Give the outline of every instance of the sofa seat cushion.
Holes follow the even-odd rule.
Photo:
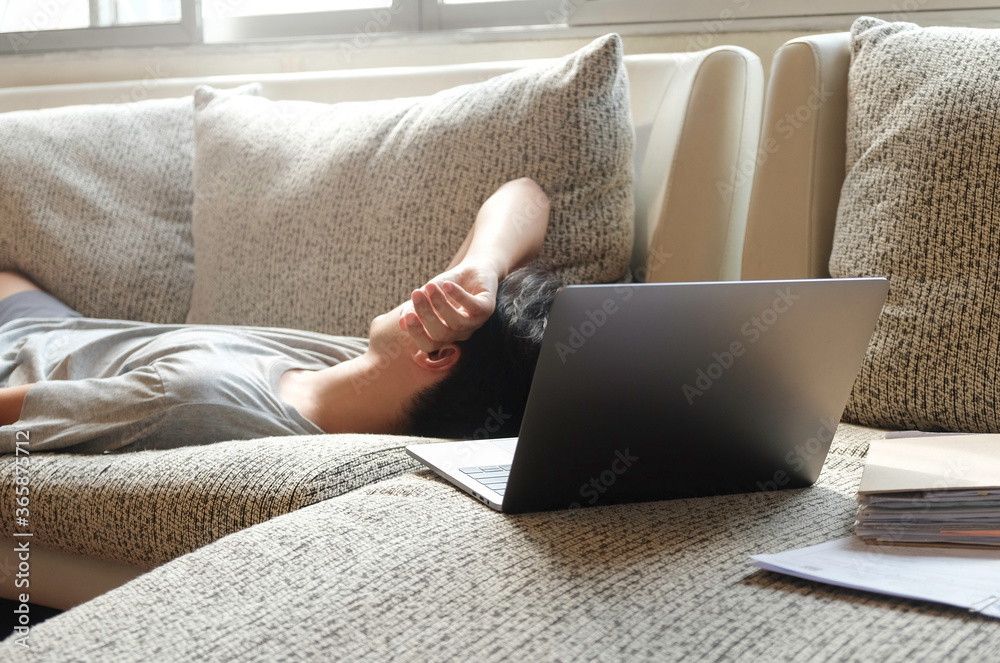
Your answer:
[[[188,322],[292,327],[340,335],[365,336],[372,319],[408,299],[412,291],[445,269],[469,232],[481,204],[504,182],[527,176],[539,183],[551,202],[551,219],[542,252],[566,282],[615,281],[626,273],[633,244],[633,135],[628,84],[619,36],[609,34],[570,56],[424,97],[335,104],[217,95],[210,87],[196,90],[196,152],[194,172],[195,287]]]
[[[95,455],[55,453],[33,454],[30,459],[32,543],[38,547],[150,569],[234,532],[300,508],[410,470],[418,466],[401,448],[416,438],[372,435],[322,435],[265,438],[167,450]],[[0,464],[0,493],[6,504],[15,504],[14,461]],[[16,530],[13,516],[4,525],[7,538]]]
[[[845,412],[845,419],[866,425],[896,428],[989,432],[1000,431],[1000,298],[1000,269],[996,257],[1000,239],[1000,91],[995,64],[1000,56],[1000,35],[996,31],[961,28],[920,28],[916,25],[861,18],[853,24],[847,132],[847,175],[842,189],[830,265],[832,276],[886,276],[891,288]]]
[[[406,444],[424,439],[400,436],[346,434],[282,437],[229,441],[210,445],[121,453],[89,454],[43,453],[31,455],[31,528],[34,544],[56,551],[143,568],[153,568],[233,533],[289,512],[422,467],[403,451]],[[863,459],[870,439],[878,434],[871,429],[841,424],[830,448],[833,455]],[[15,464],[0,464],[0,498],[13,505],[15,498]],[[4,537],[19,531],[11,517],[4,520]]]
[[[32,628],[31,650],[18,654],[28,661],[100,658],[103,662],[156,661],[391,660],[631,660],[739,661],[971,660],[1000,646],[1000,631],[985,619],[955,608],[831,587],[753,569],[748,556],[818,543],[850,534],[863,459],[834,452],[813,488],[510,516],[491,511],[425,471],[409,473],[303,509],[233,535],[157,569],[120,588]],[[883,433],[840,426],[834,449],[857,450]],[[10,639],[2,647],[15,651]]]

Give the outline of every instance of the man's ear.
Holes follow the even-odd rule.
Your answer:
[[[423,369],[437,373],[447,372],[460,360],[461,350],[457,344],[450,343],[445,345],[431,355],[419,350],[412,358]]]

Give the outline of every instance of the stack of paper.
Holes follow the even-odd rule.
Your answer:
[[[858,495],[860,506],[855,527],[856,535],[868,542],[946,545],[954,544],[1000,546],[1000,435],[964,435],[897,437],[871,442]]]
[[[755,564],[765,569],[842,586],[960,606],[991,617],[1000,618],[1000,435],[919,436],[912,434],[871,442],[858,496],[861,505],[855,527],[857,536],[782,553],[752,556]],[[911,546],[883,545],[879,542]]]

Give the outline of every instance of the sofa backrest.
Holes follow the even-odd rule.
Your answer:
[[[745,49],[725,46],[693,53],[634,55],[624,57],[631,84],[632,114],[636,129],[636,242],[632,264],[640,279],[660,281],[738,279],[763,95],[763,74],[759,58]],[[225,88],[256,81],[262,82],[263,95],[271,99],[299,99],[330,103],[426,95],[458,85],[478,82],[526,65],[529,61],[318,72],[163,79],[151,72],[147,80],[12,88],[0,90],[0,112],[82,104],[137,101],[149,98],[182,97],[201,83]]]
[[[759,150],[745,238],[742,275],[743,279],[816,278],[829,277],[828,265],[841,187],[845,177],[848,74],[850,63],[849,32],[799,38],[786,43],[775,54],[767,89]]]

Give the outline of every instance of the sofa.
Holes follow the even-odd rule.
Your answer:
[[[4,653],[29,661],[345,660],[774,660],[981,660],[1000,643],[993,621],[955,608],[826,586],[754,569],[748,557],[823,542],[851,534],[855,497],[868,443],[885,435],[882,428],[841,423],[819,480],[810,488],[508,516],[493,512],[407,459],[401,449],[410,439],[387,436],[260,440],[95,457],[53,454],[32,459],[36,500],[59,516],[37,523],[32,542],[32,600],[67,611],[31,629],[29,649],[6,639]],[[691,54],[626,56],[636,140],[634,276],[658,282],[827,276],[844,160],[850,37],[847,33],[795,39],[777,52],[765,95],[758,59],[742,49],[726,47]],[[209,81],[220,86],[262,80],[264,96],[340,100],[355,95],[421,94],[519,67],[516,63],[406,70],[229,78]],[[9,109],[113,100],[128,84],[0,91],[0,108]],[[185,94],[196,81],[166,81],[155,94]],[[810,108],[789,137],[779,122],[800,107]],[[5,491],[12,490],[12,470],[2,468]],[[16,599],[15,588],[6,583],[3,596]],[[820,90],[824,103],[809,101]]]

